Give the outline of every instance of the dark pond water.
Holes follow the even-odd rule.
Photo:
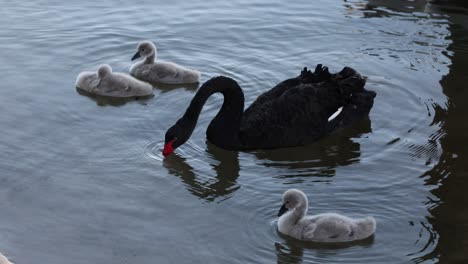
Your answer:
[[[463,2],[393,1],[265,1],[69,1],[3,1],[0,11],[0,70],[2,77],[0,92],[0,250],[13,258],[16,263],[80,264],[85,263],[371,263],[461,263],[468,260],[468,171],[467,129],[468,33],[467,5]],[[146,38],[158,44],[160,58],[192,67],[203,72],[202,82],[219,74],[235,78],[244,89],[247,105],[263,92],[284,79],[297,75],[302,67],[323,63],[335,72],[348,65],[368,77],[367,87],[378,93],[368,121],[309,146],[271,151],[233,152],[220,149],[206,141],[205,129],[222,104],[222,96],[215,96],[208,100],[192,138],[172,156],[163,160],[161,150],[165,132],[182,114],[198,87],[155,87],[155,97],[137,101],[116,101],[82,95],[74,87],[75,77],[82,71],[95,69],[100,63],[109,63],[115,71],[128,71],[137,43]],[[299,242],[279,235],[276,230],[276,216],[282,192],[292,187],[304,190],[310,198],[310,213],[337,212],[351,216],[374,215],[378,222],[378,230],[373,238],[357,243],[327,246]]]

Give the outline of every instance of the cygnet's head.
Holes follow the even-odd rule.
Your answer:
[[[138,44],[137,51],[131,59],[132,61],[141,57],[147,57],[152,55],[155,54],[156,50],[156,48],[154,44],[150,41],[144,41]]]
[[[112,72],[112,68],[107,64],[102,64],[104,65],[100,65],[98,69],[98,74],[99,78],[102,78],[106,76],[107,75]]]
[[[306,207],[307,205],[307,198],[305,194],[301,191],[297,189],[288,189],[283,195],[282,201],[283,201],[282,207],[280,209],[278,213],[278,217],[282,215],[288,211],[294,209],[303,204],[306,203]]]

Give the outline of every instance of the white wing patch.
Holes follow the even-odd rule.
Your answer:
[[[342,111],[343,107],[340,107],[339,109],[328,118],[328,122],[330,122],[338,116]]]

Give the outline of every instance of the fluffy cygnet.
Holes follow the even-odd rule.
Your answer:
[[[0,253],[0,264],[14,264],[8,260],[4,255]]]
[[[153,94],[153,89],[151,85],[136,79],[127,74],[121,73],[114,73],[109,65],[105,64],[99,66],[97,73],[93,72],[83,72],[78,75],[76,82],[77,87],[90,93],[104,96],[117,97],[126,97],[147,96]]]
[[[278,214],[279,218],[278,223],[278,229],[281,233],[301,240],[321,242],[346,242],[363,239],[372,235],[376,229],[376,222],[373,217],[369,217],[358,219],[354,219],[334,213],[327,213],[310,216],[306,216],[308,208],[308,200],[306,196],[302,191],[295,189],[289,189],[283,195],[283,204]]]
[[[143,41],[137,46],[137,51],[131,60],[134,60],[143,56],[145,59],[134,64],[130,69],[130,74],[141,80],[153,83],[180,84],[191,83],[197,83],[199,80],[200,72],[180,66],[174,63],[157,60],[155,62],[157,51],[156,47],[151,41]]]

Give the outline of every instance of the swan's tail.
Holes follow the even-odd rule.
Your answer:
[[[0,264],[14,264],[8,260],[4,255],[0,253]]]
[[[199,82],[200,76],[201,75],[200,72],[192,69],[185,69],[184,72],[184,83],[195,83]]]
[[[376,229],[376,222],[374,218],[372,217],[367,217],[365,218],[356,220],[356,224],[355,237],[356,240],[363,239],[368,237],[375,233]]]
[[[299,74],[299,79],[301,83],[309,84],[310,83],[317,83],[326,81],[330,79],[333,75],[328,71],[328,67],[324,66],[321,65],[323,64],[318,64],[316,67],[314,72],[313,72],[306,67],[302,70],[300,76]]]

